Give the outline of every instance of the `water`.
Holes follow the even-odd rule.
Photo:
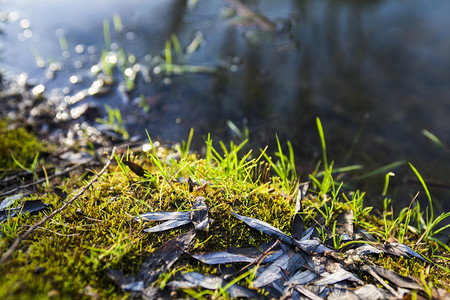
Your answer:
[[[246,25],[239,16],[225,17],[233,6],[229,1],[201,0],[194,6],[192,1],[171,0],[97,1],[53,1],[12,0],[3,2],[1,10],[14,20],[13,12],[17,13],[17,21],[3,21],[1,67],[15,74],[27,73],[30,82],[43,84],[61,113],[88,104],[94,113],[82,115],[77,120],[65,119],[71,114],[61,114],[64,122],[97,124],[96,117],[106,115],[105,103],[120,109],[127,129],[131,134],[145,136],[144,128],[154,137],[176,141],[186,138],[191,127],[196,129],[197,144],[209,131],[215,139],[239,138],[229,125],[228,120],[242,130],[247,126],[250,131],[250,141],[255,148],[274,144],[276,132],[282,141],[290,140],[294,146],[300,170],[308,171],[322,155],[314,118],[319,116],[324,124],[330,158],[338,165],[363,164],[365,172],[398,160],[411,161],[426,179],[442,182],[448,186],[431,190],[442,210],[450,211],[449,197],[450,151],[448,147],[441,149],[422,134],[423,128],[450,144],[450,88],[450,33],[450,4],[447,0],[369,1],[294,1],[244,1],[248,7],[262,14],[273,23],[277,30],[271,33],[255,23]],[[131,93],[123,92],[123,76],[115,72],[116,83],[106,95],[99,97],[87,97],[74,104],[67,104],[67,98],[90,86],[96,78],[91,72],[91,67],[99,62],[101,53],[105,47],[103,22],[109,20],[112,42],[129,54],[134,54],[141,69],[137,76],[136,87]],[[191,55],[185,55],[184,65],[212,68],[214,72],[187,72],[182,75],[168,75],[156,68],[158,56],[163,62],[165,45],[172,33],[176,34],[184,52],[191,42],[202,35],[199,46]],[[390,181],[397,192],[394,205],[408,205],[419,185],[406,183],[413,174],[406,165],[393,170],[398,175]],[[361,187],[372,191],[368,201],[379,203],[383,180],[381,174],[372,181],[363,181]],[[115,14],[120,15],[124,31],[115,30],[112,21]],[[38,68],[36,57],[41,57],[46,66]],[[20,24],[25,19],[29,21],[30,27]],[[69,82],[75,74],[77,84]],[[68,49],[60,45],[65,39]],[[421,201],[427,202],[422,194]]]

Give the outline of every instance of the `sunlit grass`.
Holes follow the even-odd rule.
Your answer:
[[[121,135],[125,140],[129,139],[129,134],[125,127],[120,110],[117,108],[113,109],[110,105],[105,105],[106,108],[108,113],[108,118],[103,119],[99,118],[96,119],[96,122],[105,125],[111,130]]]

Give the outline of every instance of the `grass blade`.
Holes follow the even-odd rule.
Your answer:
[[[324,169],[328,169],[327,155],[326,150],[326,144],[325,137],[322,125],[320,120],[318,116],[316,119],[316,121],[318,130],[321,142],[321,144],[323,152],[323,157]]]
[[[433,220],[434,218],[433,205],[431,196],[425,182],[420,174],[414,166],[410,163],[409,164],[411,168],[414,172],[422,185],[428,198],[430,206],[430,219]]]

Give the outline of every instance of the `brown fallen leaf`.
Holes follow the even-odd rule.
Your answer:
[[[123,160],[123,164],[127,165],[133,173],[134,173],[139,176],[143,177],[147,171],[143,168],[135,163],[128,160]]]

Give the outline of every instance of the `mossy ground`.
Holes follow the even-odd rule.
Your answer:
[[[141,151],[127,151],[117,155],[116,164],[112,165],[90,188],[67,209],[47,222],[22,243],[20,247],[6,263],[0,267],[0,299],[86,298],[119,299],[128,297],[105,275],[107,268],[116,268],[127,274],[135,274],[146,257],[160,245],[190,228],[190,225],[160,233],[147,233],[142,230],[155,224],[134,221],[133,217],[146,211],[166,211],[189,210],[195,196],[204,196],[210,211],[210,216],[214,221],[207,232],[198,233],[190,253],[196,253],[225,250],[228,246],[241,247],[257,246],[270,238],[244,225],[232,215],[231,211],[263,220],[289,234],[295,207],[295,181],[288,190],[278,177],[267,177],[268,165],[250,156],[242,160],[238,159],[231,147],[229,152],[221,158],[210,154],[206,160],[188,153],[187,149],[177,151],[155,146],[150,153]],[[395,258],[388,256],[374,258],[374,262],[406,275],[423,276],[436,286],[448,288],[450,284],[449,273],[449,254],[432,241],[426,241],[414,249],[438,263],[442,267],[412,259]],[[24,215],[9,219],[0,225],[0,253],[4,253],[14,240],[38,220],[44,217],[44,212],[34,216]],[[40,199],[56,208],[69,199],[71,194],[87,183],[87,176],[72,176],[58,181],[58,187],[70,194],[68,199],[61,199],[47,185],[26,199]],[[188,256],[183,256],[171,270],[161,276],[158,283],[161,287],[178,272],[185,270],[198,270],[204,273],[215,274],[219,269],[201,264]],[[317,213],[314,205],[320,202],[320,191],[309,195],[304,202],[304,218],[306,227],[314,223]],[[379,240],[383,242],[381,229],[383,222],[371,215],[360,214],[355,224],[361,228],[379,230]],[[129,159],[147,170],[146,176],[138,176],[121,163],[123,159]],[[193,186],[178,178],[205,179],[209,184]],[[408,244],[412,245],[420,236],[408,231]],[[349,208],[348,204],[341,203],[335,207],[335,216],[341,211]],[[313,186],[310,190],[319,190]],[[31,139],[33,145],[38,143]]]
[[[188,185],[181,183],[173,183],[173,192],[162,178],[157,178],[158,189],[152,183],[129,174],[129,178],[114,167],[71,207],[38,230],[32,237],[22,244],[21,249],[15,253],[13,259],[2,268],[0,298],[21,296],[25,298],[38,295],[44,298],[51,294],[80,297],[96,291],[103,299],[123,295],[112,282],[105,278],[106,267],[117,267],[127,273],[135,273],[143,259],[158,246],[183,230],[178,230],[153,234],[143,232],[144,224],[133,221],[131,217],[143,212],[155,209],[164,211],[189,210],[194,197],[198,195],[205,196],[208,206],[212,208],[210,213],[215,222],[211,225],[209,233],[199,234],[193,252],[224,250],[228,246],[255,246],[260,244],[266,237],[235,220],[229,211],[248,212],[245,204],[252,203],[248,210],[261,219],[268,219],[267,209],[258,209],[258,207],[278,207],[274,212],[280,224],[289,223],[289,206],[284,198],[260,194],[245,196],[226,197],[219,189],[209,188],[190,193]],[[8,245],[34,221],[43,217],[43,214],[29,218],[25,216],[8,220],[2,229],[3,236],[0,248],[1,252],[6,251]],[[46,202],[58,207],[61,203],[57,196],[50,194],[38,196]]]
[[[15,128],[8,128],[12,125],[10,123],[4,120],[0,120],[0,146],[0,165],[2,170],[8,169],[17,168],[17,164],[14,162],[13,157],[25,166],[29,166],[34,160],[36,153],[42,150],[43,146],[41,142],[38,142],[37,138],[31,133],[21,127]]]

